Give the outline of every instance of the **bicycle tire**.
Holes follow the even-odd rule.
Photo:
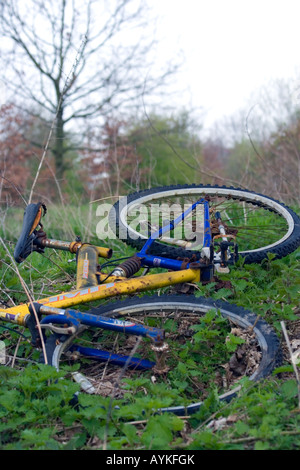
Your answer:
[[[233,324],[245,331],[249,328],[252,330],[260,350],[260,360],[255,371],[252,371],[249,379],[253,381],[257,381],[267,377],[281,362],[281,351],[279,339],[270,325],[258,317],[253,313],[241,307],[217,300],[201,297],[197,298],[193,296],[166,296],[168,295],[159,296],[155,296],[130,299],[113,303],[108,306],[101,307],[96,311],[100,315],[114,316],[119,315],[131,318],[142,314],[148,319],[154,312],[160,318],[170,319],[171,318],[179,318],[179,315],[195,315],[199,319],[212,309],[216,309],[220,313],[222,318],[228,319],[230,324]],[[71,345],[74,338],[70,337],[67,341],[57,344],[52,334],[47,342],[47,354],[49,363],[59,370],[61,358]],[[181,404],[158,409],[156,412],[164,413],[169,412],[180,416],[189,415],[198,411],[204,401],[197,396],[188,404]],[[219,400],[230,401],[240,391],[240,386],[236,386],[231,390],[219,395]],[[177,317],[173,314],[176,313]]]
[[[243,258],[245,263],[259,263],[268,257],[268,253],[272,253],[278,259],[286,256],[296,250],[300,245],[300,218],[296,213],[284,204],[267,196],[239,188],[221,186],[195,185],[177,185],[160,187],[141,191],[131,194],[127,197],[122,199],[115,204],[109,215],[109,224],[113,232],[127,244],[138,250],[142,248],[148,236],[143,235],[132,228],[126,218],[128,213],[138,205],[167,201],[174,197],[190,198],[191,203],[204,196],[209,196],[212,202],[223,205],[226,210],[226,204],[231,206],[231,210],[239,210],[240,218],[245,218],[244,222],[240,220],[240,225],[238,229],[237,240],[239,247],[239,255]],[[149,254],[164,256],[170,258],[186,258],[200,259],[200,250],[191,250],[155,241],[150,248]],[[255,215],[257,225],[258,223],[258,214],[264,218],[259,221],[261,225],[251,226],[252,221]],[[224,219],[230,228],[234,228],[234,224],[228,215],[228,220]],[[270,214],[270,226],[266,225],[266,214]],[[240,245],[243,236],[246,240],[246,248]],[[272,241],[264,243],[263,234]],[[247,212],[241,215],[246,206]],[[282,233],[278,232],[282,224]],[[241,206],[233,206],[233,202]],[[244,223],[248,216],[248,224]]]

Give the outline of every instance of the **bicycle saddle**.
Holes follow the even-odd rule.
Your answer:
[[[27,206],[24,212],[22,231],[15,247],[14,254],[14,258],[17,263],[21,263],[23,261],[34,251],[43,252],[43,249],[34,242],[45,232],[43,232],[36,230],[40,222],[41,218],[46,212],[46,207],[43,203],[39,202],[40,203],[32,203]]]

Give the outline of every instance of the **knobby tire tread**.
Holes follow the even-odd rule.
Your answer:
[[[300,245],[300,218],[296,213],[283,203],[272,198],[255,192],[240,188],[223,186],[195,184],[191,185],[178,185],[164,186],[140,191],[130,194],[127,198],[128,203],[142,198],[149,195],[180,189],[204,188],[217,189],[225,189],[229,192],[233,190],[239,191],[244,193],[246,202],[246,195],[250,194],[265,198],[283,207],[291,216],[294,222],[294,229],[292,234],[285,241],[270,249],[256,252],[245,252],[241,254],[246,264],[259,263],[268,257],[268,253],[273,253],[277,259],[282,258],[295,251]],[[186,250],[182,248],[168,246],[160,242],[154,241],[150,249],[149,253],[155,255],[174,259],[179,258],[200,259],[200,255],[199,251]],[[116,229],[116,235],[119,236],[120,229],[119,210],[120,212],[119,200],[115,205],[109,216],[109,223],[113,231]],[[141,250],[146,240],[142,238],[132,239],[127,231],[127,237],[123,241],[137,250]],[[256,204],[259,207],[265,207],[258,200]],[[267,206],[266,210],[271,210]]]

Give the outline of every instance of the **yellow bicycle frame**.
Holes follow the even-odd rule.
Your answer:
[[[172,285],[189,282],[200,282],[201,274],[201,270],[197,267],[178,271],[153,274],[129,279],[117,277],[110,277],[105,282],[106,275],[99,273],[99,278],[97,279],[95,274],[97,258],[93,255],[93,251],[102,255],[106,253],[105,249],[86,244],[86,247],[81,247],[81,253],[77,261],[77,289],[72,291],[62,293],[36,301],[36,303],[46,306],[63,309],[69,308],[77,305],[120,295],[126,295],[144,291],[157,289]],[[19,305],[6,309],[0,310],[0,319],[21,325],[26,327],[26,320],[30,314],[29,310],[30,302]],[[104,283],[99,284],[98,279]]]

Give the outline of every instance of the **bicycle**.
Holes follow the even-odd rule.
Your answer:
[[[130,298],[132,294],[159,289],[185,283],[209,283],[216,272],[227,272],[240,256],[246,262],[258,262],[264,260],[270,251],[273,256],[282,257],[295,250],[300,244],[300,219],[293,211],[277,201],[247,191],[207,186],[177,186],[140,192],[116,202],[109,216],[109,224],[124,242],[139,248],[135,255],[120,263],[107,273],[102,270],[117,262],[107,261],[99,268],[99,258],[111,259],[113,250],[84,243],[78,238],[70,243],[47,238],[41,220],[45,206],[41,203],[27,205],[23,221],[23,228],[14,252],[15,261],[21,262],[34,251],[43,253],[46,248],[62,249],[76,255],[77,284],[75,290],[0,311],[0,320],[28,327],[33,346],[44,344],[42,360],[59,369],[63,361],[76,361],[87,356],[89,364],[93,360],[135,371],[149,371],[156,381],[159,376],[166,381],[180,360],[172,355],[182,343],[189,356],[187,360],[192,379],[197,367],[196,358],[206,350],[199,340],[203,331],[201,323],[211,321],[218,339],[223,335],[224,342],[231,333],[233,324],[246,336],[246,350],[253,347],[259,351],[255,364],[243,364],[241,375],[255,381],[268,376],[281,361],[280,342],[274,330],[254,313],[226,302],[189,295],[158,295]],[[182,403],[159,408],[158,412],[170,412],[180,415],[195,413],[201,407],[202,401],[195,397],[195,387],[190,387],[190,401],[177,397]],[[92,338],[93,348],[85,346],[83,335],[90,331],[98,333],[101,345],[107,341],[112,344],[118,333],[120,354],[95,348],[96,337]],[[268,235],[268,243],[246,250],[253,237],[239,235],[253,229],[254,211],[256,227]],[[84,311],[74,310],[74,306],[125,295],[126,299]],[[87,393],[95,393],[98,386],[75,372],[73,378],[79,381]],[[219,395],[220,400],[230,400],[241,387],[235,386]],[[149,206],[154,200],[151,221],[136,216],[137,207],[147,215]],[[240,201],[242,202],[242,214],[251,224],[236,227],[235,220],[241,222]],[[275,222],[278,236],[279,228],[284,232],[275,242],[273,235]],[[187,196],[195,201],[182,211]],[[138,358],[131,352],[141,346],[142,351]],[[171,220],[165,215],[170,206],[170,197],[172,203]],[[130,337],[143,339],[127,346]],[[181,202],[174,206],[174,196],[181,198]],[[151,274],[147,271],[159,267],[159,272]],[[162,209],[158,201],[168,202]],[[228,320],[228,329],[224,331],[224,324]],[[274,228],[272,232],[267,228],[267,223]],[[241,241],[242,247],[240,252],[237,241]],[[227,366],[227,376],[231,372]],[[247,210],[247,203],[252,211]]]

